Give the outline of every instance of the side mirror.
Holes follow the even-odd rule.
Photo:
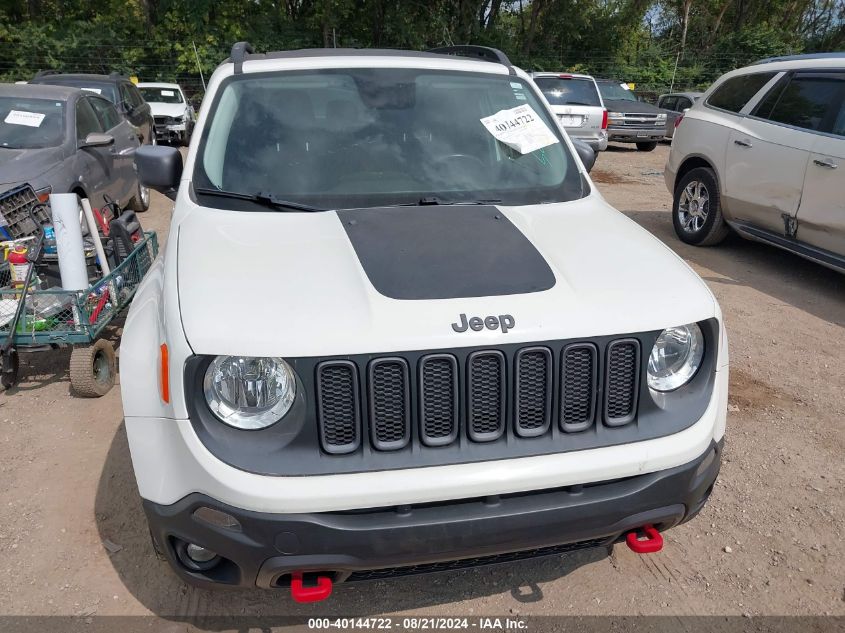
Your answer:
[[[159,145],[143,145],[134,152],[135,162],[140,182],[144,185],[162,193],[171,199],[175,199],[183,168],[182,156],[178,148]]]
[[[114,142],[114,138],[111,134],[93,132],[88,134],[84,140],[80,142],[79,147],[102,147],[112,145]]]
[[[575,149],[587,172],[590,173],[597,159],[597,152],[592,149],[587,143],[579,139],[570,137]]]

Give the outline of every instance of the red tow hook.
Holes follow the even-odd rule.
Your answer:
[[[645,539],[640,539],[639,530],[633,530],[626,535],[626,542],[628,547],[634,552],[639,554],[654,553],[660,551],[663,546],[663,538],[656,528],[649,524],[642,526],[642,531],[645,535]]]
[[[294,572],[291,577],[291,582],[290,586],[292,599],[296,602],[301,603],[319,602],[326,599],[332,594],[333,583],[331,578],[327,576],[317,576],[317,586],[313,587],[307,587],[303,586],[303,576],[301,572]]]

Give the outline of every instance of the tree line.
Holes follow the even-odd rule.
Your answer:
[[[279,50],[318,46],[399,48],[421,50],[437,46],[468,43],[493,46],[504,50],[514,63],[526,69],[579,71],[635,82],[644,89],[703,88],[723,72],[770,55],[845,49],[845,0],[256,0],[0,0],[0,80],[26,80],[39,70],[129,73],[145,80],[180,80],[193,90],[201,90],[200,73],[206,77],[227,55],[233,41],[248,40],[259,50]]]

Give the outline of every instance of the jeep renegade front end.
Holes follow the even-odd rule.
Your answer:
[[[718,472],[726,416],[728,349],[719,306],[701,279],[661,242],[606,203],[594,187],[573,145],[532,80],[497,51],[470,47],[431,52],[312,50],[257,54],[241,43],[211,78],[185,165],[174,147],[144,148],[136,156],[141,177],[176,198],[169,243],[138,291],[125,327],[121,355],[123,405],[135,474],[155,546],[186,581],[211,586],[289,587],[299,601],[325,597],[333,584],[469,566],[611,544],[646,528],[652,536],[693,517],[707,500]]]

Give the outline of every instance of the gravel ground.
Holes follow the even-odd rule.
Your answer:
[[[0,574],[0,614],[76,615],[83,622],[95,615],[157,614],[165,620],[148,622],[148,630],[173,630],[174,621],[193,616],[227,615],[420,613],[446,615],[558,614],[783,615],[845,615],[845,540],[843,536],[845,473],[843,420],[845,416],[845,277],[776,249],[733,238],[717,248],[700,249],[683,245],[674,237],[669,212],[671,201],[661,177],[669,146],[647,153],[614,146],[600,157],[593,176],[609,202],[664,241],[690,263],[716,293],[724,312],[731,343],[731,393],[725,462],[711,500],[698,518],[667,533],[665,549],[652,556],[639,556],[618,545],[610,556],[603,550],[480,570],[339,589],[328,605],[296,606],[278,593],[257,591],[208,592],[185,587],[151,551],[132,473],[117,388],[98,401],[70,397],[67,370],[68,350],[24,356],[22,384],[0,397]],[[154,206],[142,219],[165,242],[170,202],[154,193]],[[109,333],[118,341],[119,326]]]

